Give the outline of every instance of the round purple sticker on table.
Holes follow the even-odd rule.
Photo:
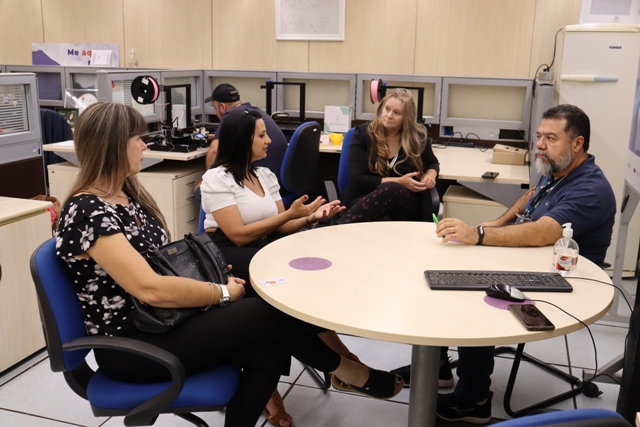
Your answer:
[[[295,258],[289,262],[289,266],[296,269],[301,270],[313,271],[326,269],[332,266],[332,262],[328,260],[323,258],[311,257]]]

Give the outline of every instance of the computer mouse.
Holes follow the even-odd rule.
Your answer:
[[[516,302],[521,302],[525,300],[525,295],[518,289],[516,287],[501,283],[490,285],[486,290],[486,294],[491,297],[504,300]]]

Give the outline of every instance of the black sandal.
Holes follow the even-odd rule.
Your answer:
[[[371,369],[369,369],[369,377],[363,387],[357,387],[351,384],[350,387],[355,391],[377,399],[387,399],[396,396],[403,388],[403,382],[402,377],[388,372]],[[400,385],[399,388],[395,386]]]

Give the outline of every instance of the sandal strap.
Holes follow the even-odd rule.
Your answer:
[[[351,384],[351,387],[355,390],[361,393],[372,397],[381,399],[393,397],[397,394],[396,389],[396,385],[399,381],[398,380],[402,381],[398,375],[383,371],[373,369],[369,369],[369,377],[363,387],[357,387]]]

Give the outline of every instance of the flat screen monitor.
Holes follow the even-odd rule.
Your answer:
[[[491,141],[513,141],[524,142],[528,140],[530,117],[532,101],[533,80],[523,79],[456,78],[443,78],[442,101],[440,120],[440,138],[464,138],[472,141],[475,139]]]
[[[640,6],[640,0],[582,0],[581,13],[579,23],[583,24],[590,23],[635,23],[640,22],[639,18]]]
[[[65,74],[65,68],[58,66],[19,66],[7,65],[7,72],[16,73],[21,73],[28,72],[35,73],[38,83],[38,94],[39,104],[43,106],[58,107],[62,107],[64,102]]]

